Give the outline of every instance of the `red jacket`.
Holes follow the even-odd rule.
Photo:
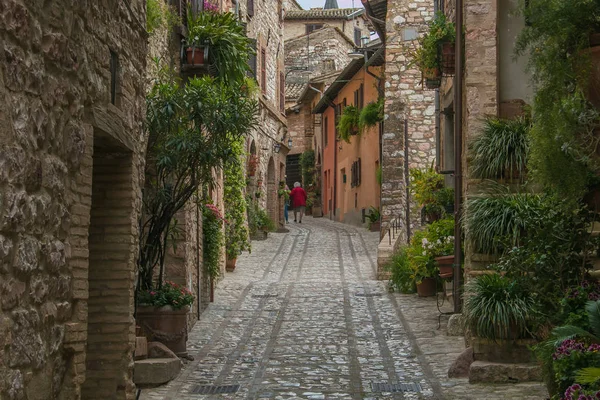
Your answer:
[[[300,187],[295,187],[295,188],[291,190],[290,195],[291,206],[294,208],[304,206],[306,206],[306,203],[307,195],[304,189]]]

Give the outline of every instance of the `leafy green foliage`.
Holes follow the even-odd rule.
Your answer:
[[[435,259],[437,257],[452,255],[454,251],[454,218],[447,218],[436,221],[426,226],[421,230],[415,232],[407,249],[407,254],[413,274],[413,278],[416,283],[420,283],[423,278],[435,277],[439,271]]]
[[[410,187],[415,199],[421,207],[423,207],[425,213],[431,221],[444,217],[452,207],[454,203],[454,189],[444,187],[444,179],[443,175],[439,174],[432,167],[425,170],[415,169],[410,169],[411,182]]]
[[[314,182],[315,166],[315,155],[314,150],[310,149],[303,152],[300,157],[300,163],[303,182],[305,187],[311,186]]]
[[[401,293],[415,293],[416,289],[413,271],[411,267],[409,258],[406,249],[402,247],[392,255],[390,262],[386,265],[386,269],[391,272],[390,281],[390,286]]]
[[[250,198],[247,198],[248,210],[248,224],[251,235],[259,231],[276,231],[276,225],[271,219],[266,211],[258,206],[259,205]]]
[[[138,302],[143,305],[158,307],[170,306],[175,309],[179,309],[193,304],[194,297],[188,289],[180,286],[170,281],[166,281],[159,289],[141,291],[138,295]]]
[[[536,303],[533,298],[519,281],[507,278],[497,274],[489,274],[480,277],[470,282],[467,289],[469,293],[465,300],[464,311],[467,322],[477,336],[494,340],[501,339],[516,339],[526,337],[528,333],[529,324],[536,311]]]
[[[246,222],[246,201],[244,197],[245,181],[243,167],[241,162],[244,150],[244,138],[241,137],[231,143],[232,158],[228,159],[224,165],[224,194],[226,229],[226,250],[227,258],[231,260],[237,258],[242,252],[251,250]]]
[[[366,217],[369,221],[371,224],[376,222],[380,221],[381,217],[381,214],[378,208],[372,206],[369,208],[369,212],[366,216]]]
[[[562,394],[571,385],[577,383],[594,385],[597,372],[593,367],[597,367],[600,363],[600,300],[586,302],[585,310],[589,319],[588,324],[590,328],[586,330],[576,326],[568,325],[554,328],[551,337],[534,348],[535,354],[543,364],[549,381],[552,393]],[[600,390],[597,386],[594,390]]]
[[[492,192],[470,197],[465,204],[464,225],[467,239],[473,243],[475,251],[493,254],[501,253],[507,246],[512,247],[518,245],[526,225],[525,220],[542,212],[542,198],[539,194],[521,193],[511,193],[506,189],[497,185]]]
[[[360,110],[358,121],[358,126],[360,131],[363,131],[364,129],[372,127],[383,121],[384,113],[383,101],[384,100],[380,99],[376,102],[370,102]]]
[[[573,210],[567,200],[560,200],[551,196],[538,196],[533,205],[532,209],[522,208],[515,218],[522,228],[517,238],[509,233],[508,241],[517,240],[514,247],[507,246],[505,254],[503,254],[495,268],[505,273],[507,277],[521,280],[528,290],[542,306],[547,318],[556,323],[556,318],[559,314],[560,299],[568,288],[580,284],[589,266],[588,256],[598,247],[596,241],[588,232],[589,213],[585,210]]]
[[[202,222],[203,240],[203,264],[205,273],[211,278],[214,279],[218,278],[220,274],[221,249],[223,245],[223,233],[222,229],[223,225],[223,220],[214,206],[205,205],[202,210],[203,218]]]
[[[443,12],[438,12],[430,24],[428,33],[423,36],[419,39],[419,45],[413,55],[411,65],[416,65],[421,71],[434,70],[439,70],[441,66],[441,56],[439,50],[440,45],[445,42],[449,42],[454,43],[456,36],[455,27],[454,23],[448,21]]]
[[[340,139],[344,140],[345,142],[350,143],[350,139],[352,135],[358,134],[359,130],[359,111],[357,107],[353,106],[348,106],[344,108],[344,109],[338,121],[337,128]]]
[[[591,69],[591,60],[589,50],[589,35],[600,30],[600,7],[596,0],[531,0],[520,10],[530,22],[521,32],[517,40],[516,55],[529,54],[529,69],[533,74],[536,92],[533,108],[534,117],[531,138],[530,170],[536,181],[559,191],[562,196],[574,199],[580,198],[584,191],[589,170],[598,171],[598,160],[595,154],[599,139],[592,131],[600,124],[600,115],[586,99]]]
[[[471,173],[474,178],[493,179],[508,179],[519,178],[523,179],[529,150],[528,135],[530,127],[530,122],[528,118],[522,117],[512,120],[505,120],[492,117],[486,119],[482,133],[470,143]]]
[[[175,25],[180,22],[179,17],[170,7],[160,0],[146,0],[146,26],[147,32],[151,35],[160,28],[163,27],[168,31]]]
[[[188,9],[188,46],[197,46],[209,45],[208,55],[210,64],[217,70],[217,78],[228,83],[240,83],[244,80],[249,69],[248,60],[252,52],[251,41],[244,33],[244,28],[234,14],[230,13],[203,12],[195,14]]]
[[[146,182],[143,199],[143,211],[140,228],[140,255],[138,259],[140,274],[140,289],[147,290],[154,288],[154,267],[160,266],[158,288],[162,283],[164,261],[172,219],[196,192],[201,184],[214,185],[213,170],[222,167],[227,160],[236,158],[231,145],[255,125],[257,101],[244,96],[239,84],[230,85],[209,77],[191,79],[186,86],[180,86],[167,71],[162,71],[147,97],[147,127],[149,134],[146,168]]]

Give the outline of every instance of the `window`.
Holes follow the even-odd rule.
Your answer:
[[[285,80],[284,75],[281,71],[279,77],[280,84],[279,87],[280,106],[280,110],[283,114],[285,111]]]
[[[308,34],[316,30],[323,28],[323,24],[306,24],[306,34]]]
[[[359,47],[361,46],[361,31],[360,29],[355,27],[354,30],[354,41],[356,46]]]
[[[323,126],[323,130],[324,146],[327,146],[328,144],[328,117],[325,117],[324,120]]]
[[[261,92],[266,95],[266,88],[267,84],[266,79],[267,81],[266,64],[266,50],[265,48],[261,48],[261,83],[260,81],[261,88]]]
[[[354,106],[358,108],[360,111],[364,106],[364,87],[362,83],[359,88],[360,89],[355,90],[354,93]]]
[[[116,105],[117,99],[118,76],[119,62],[117,53],[110,51],[110,98],[111,104]]]
[[[247,0],[247,15],[251,17],[254,16],[254,0]]]
[[[358,160],[352,163],[351,170],[351,187],[355,187],[360,186],[361,182],[361,159],[359,158]]]
[[[250,46],[252,50],[248,62],[250,70],[249,75],[255,79],[258,79],[257,72],[257,56],[256,52],[257,48],[257,43],[256,39],[250,39]]]

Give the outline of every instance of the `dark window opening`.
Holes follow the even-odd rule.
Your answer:
[[[308,34],[316,30],[323,28],[323,24],[306,24],[306,34]]]
[[[361,31],[360,29],[355,27],[354,30],[354,41],[356,46],[359,47],[361,46]]]
[[[266,88],[267,84],[266,79],[267,81],[266,64],[266,49],[262,47],[261,52],[261,90],[263,94],[266,94]]]
[[[250,76],[254,78],[254,79],[258,79],[257,72],[257,56],[256,52],[257,48],[257,44],[256,39],[250,39],[251,55],[250,55],[248,63],[250,68],[250,73],[249,71]]]
[[[254,16],[254,0],[247,0],[247,15],[250,17]]]
[[[110,88],[111,104],[116,105],[117,98],[118,76],[119,62],[117,53],[110,51]]]

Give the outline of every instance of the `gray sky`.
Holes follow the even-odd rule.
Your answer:
[[[297,0],[298,2],[304,9],[308,9],[317,7],[322,8],[325,3],[325,0]],[[352,5],[353,0],[337,0],[339,8],[352,8],[353,4]],[[354,7],[357,8],[362,8],[361,0],[354,0]]]

